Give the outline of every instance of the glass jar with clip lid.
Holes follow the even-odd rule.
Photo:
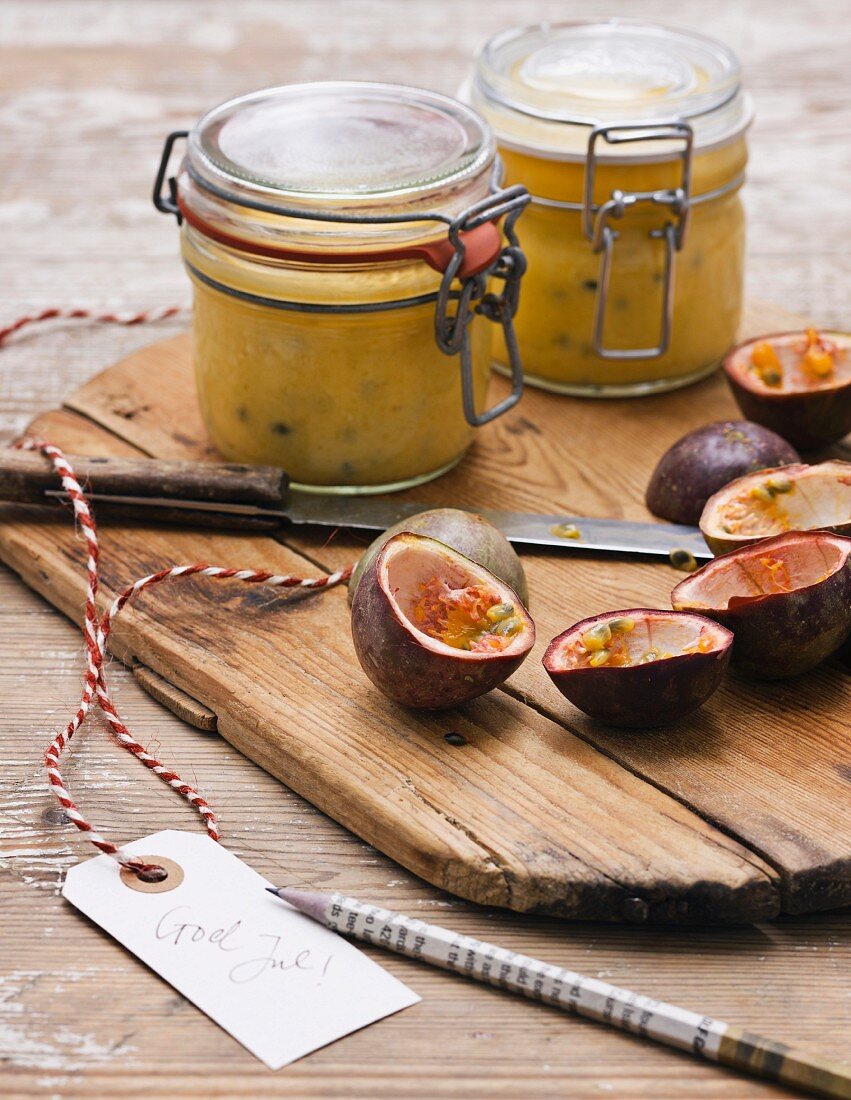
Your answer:
[[[193,285],[195,368],[202,413],[214,446],[228,459],[282,466],[299,489],[351,493],[397,490],[436,477],[461,459],[477,428],[509,409],[521,396],[522,372],[513,323],[525,261],[514,226],[529,197],[520,184],[504,189],[492,131],[474,111],[449,97],[408,87],[356,82],[330,82],[269,88],[225,103],[204,115],[191,131],[175,131],[166,141],[153,195],[157,208],[178,217],[184,262]],[[490,371],[492,322],[502,330],[513,385],[509,397],[485,408]],[[186,151],[176,176],[167,178],[174,145],[185,138]]]
[[[575,22],[512,29],[495,36],[483,48],[463,96],[493,124],[509,180],[522,181],[532,194],[532,205],[524,221],[524,245],[530,264],[517,324],[528,381],[551,390],[586,396],[621,396],[662,391],[686,385],[713,371],[735,338],[742,305],[744,218],[739,196],[747,158],[745,133],[753,115],[750,100],[741,87],[739,62],[725,45],[697,34],[626,20]]]

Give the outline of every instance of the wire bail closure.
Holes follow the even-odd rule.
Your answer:
[[[513,322],[518,306],[521,279],[526,269],[526,258],[520,247],[515,228],[517,219],[531,199],[524,186],[516,185],[497,192],[471,207],[449,226],[449,239],[455,250],[442,278],[435,314],[435,334],[438,347],[447,355],[460,354],[463,409],[466,420],[472,427],[479,427],[498,417],[518,403],[523,391],[523,370]],[[511,392],[507,397],[482,413],[476,411],[469,326],[476,313],[502,326],[511,375]],[[462,234],[488,221],[494,222],[504,215],[503,234],[506,242],[495,261],[482,271],[462,279],[457,289],[453,287],[465,256],[466,248]],[[502,288],[497,293],[487,288],[491,279],[502,281]]]
[[[467,423],[478,428],[503,414],[519,402],[523,389],[523,369],[513,322],[519,302],[520,283],[527,264],[516,234],[515,222],[532,198],[522,184],[501,189],[496,171],[492,180],[492,193],[453,219],[439,213],[386,215],[330,214],[236,198],[200,177],[190,164],[184,165],[195,186],[235,205],[301,219],[346,224],[386,224],[412,222],[442,222],[447,226],[448,239],[453,251],[445,267],[441,262],[442,280],[436,297],[435,332],[437,346],[445,355],[459,355],[463,410]],[[502,326],[511,376],[512,391],[506,398],[479,414],[476,408],[469,326],[476,313]],[[176,142],[188,138],[189,130],[176,130],[166,137],[154,183],[153,204],[160,212],[174,216],[180,225],[184,219],[178,198],[177,177],[167,175]],[[506,243],[487,267],[461,274],[468,248],[463,235],[490,222],[495,227],[503,217],[502,234]],[[487,289],[491,279],[503,282],[499,293]],[[217,288],[227,292],[227,287],[217,284]],[[425,260],[435,267],[432,256]]]
[[[593,348],[601,358],[639,360],[656,358],[668,351],[672,329],[676,253],[683,249],[690,216],[693,131],[691,125],[680,120],[655,124],[625,124],[594,128],[589,136],[584,185],[582,216],[583,231],[595,254],[602,254],[594,319]],[[649,238],[664,240],[665,249],[660,334],[658,343],[653,347],[616,349],[604,345],[604,331],[614,249],[619,233],[610,223],[625,216],[629,209],[640,204],[648,204],[666,208],[674,216],[661,227],[648,231]],[[675,140],[683,143],[678,155],[681,165],[680,184],[675,188],[640,192],[613,190],[609,199],[601,204],[593,203],[599,139],[613,145],[631,142]]]

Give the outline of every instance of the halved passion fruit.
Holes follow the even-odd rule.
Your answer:
[[[799,464],[768,469],[736,479],[709,498],[700,519],[700,530],[713,553],[721,554],[788,531],[826,530],[842,534],[851,534],[851,463],[835,460],[811,466]]]
[[[348,588],[350,605],[361,577],[385,543],[396,534],[404,532],[426,535],[458,551],[489,570],[517,592],[526,606],[529,602],[526,577],[520,558],[503,533],[487,519],[477,513],[451,508],[437,508],[418,513],[393,525],[375,539],[363,554],[355,567]]]
[[[503,682],[525,660],[535,641],[534,623],[514,590],[482,566],[435,539],[411,533],[399,533],[388,540],[363,573],[352,602],[352,633],[357,656],[368,678],[388,697],[411,708],[448,709],[481,695]]]
[[[796,447],[803,449],[819,447],[843,438],[851,428],[851,334],[835,332],[820,332],[810,329],[805,332],[787,332],[766,335],[736,347],[725,357],[724,368],[735,399],[746,417],[776,432]]]
[[[733,663],[745,673],[761,679],[785,678],[811,669],[838,649],[851,631],[851,539],[826,532],[790,532],[745,547],[714,560],[678,584],[671,592],[674,609],[702,613],[734,632]]]
[[[632,609],[601,614],[578,622],[551,641],[542,661],[546,670],[560,692],[587,715],[611,725],[623,727],[647,727],[664,725],[676,721],[699,707],[719,687],[730,659],[733,637],[728,629],[698,614],[648,609]]]

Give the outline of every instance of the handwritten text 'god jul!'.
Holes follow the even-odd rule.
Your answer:
[[[287,974],[314,973],[319,982],[327,973],[334,954],[317,956],[309,949],[293,951],[281,946],[282,935],[256,933],[252,937],[243,927],[240,919],[229,926],[211,929],[190,920],[189,905],[171,908],[159,919],[155,931],[156,938],[181,949],[204,946],[228,954],[255,950],[264,952],[239,961],[234,960],[228,973],[229,980],[236,984],[245,984],[269,973]],[[259,941],[253,947],[250,940]]]

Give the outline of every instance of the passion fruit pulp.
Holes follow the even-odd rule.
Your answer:
[[[360,558],[351,577],[348,589],[350,605],[362,576],[386,542],[395,535],[404,532],[421,534],[436,539],[483,566],[511,587],[520,597],[524,605],[528,606],[528,591],[524,568],[515,550],[500,530],[484,517],[476,513],[450,508],[438,508],[419,513],[392,526],[375,539]]]
[[[676,523],[696,525],[708,498],[733,479],[760,469],[800,461],[800,457],[791,445],[775,433],[755,423],[729,420],[709,424],[688,433],[672,445],[659,461],[652,475],[646,491],[646,505],[653,514]]]
[[[780,679],[810,670],[839,648],[851,632],[851,539],[826,532],[789,532],[742,548],[714,560],[678,584],[672,591],[672,607],[706,615],[734,632],[733,663],[745,674],[762,679]]]
[[[409,708],[448,709],[477,697],[497,686],[516,670],[531,650],[535,639],[535,626],[516,592],[487,569],[437,540],[403,531],[388,540],[363,573],[352,602],[352,632],[356,654],[366,675],[387,697]]]
[[[733,394],[744,415],[778,434],[800,449],[817,448],[843,438],[851,428],[851,334],[836,332],[821,332],[810,330],[769,334],[735,347],[725,358],[724,369]]]
[[[834,460],[816,465],[799,464],[769,469],[737,479],[723,488],[708,500],[700,519],[700,530],[713,553],[722,554],[784,532],[798,530],[826,530],[841,534],[851,534],[851,463]]]
[[[682,718],[704,703],[720,685],[729,662],[733,636],[728,629],[698,614],[639,608],[610,612],[581,620],[552,640],[543,658],[544,667],[559,691],[584,713],[610,725],[622,727],[648,727],[665,725]]]

